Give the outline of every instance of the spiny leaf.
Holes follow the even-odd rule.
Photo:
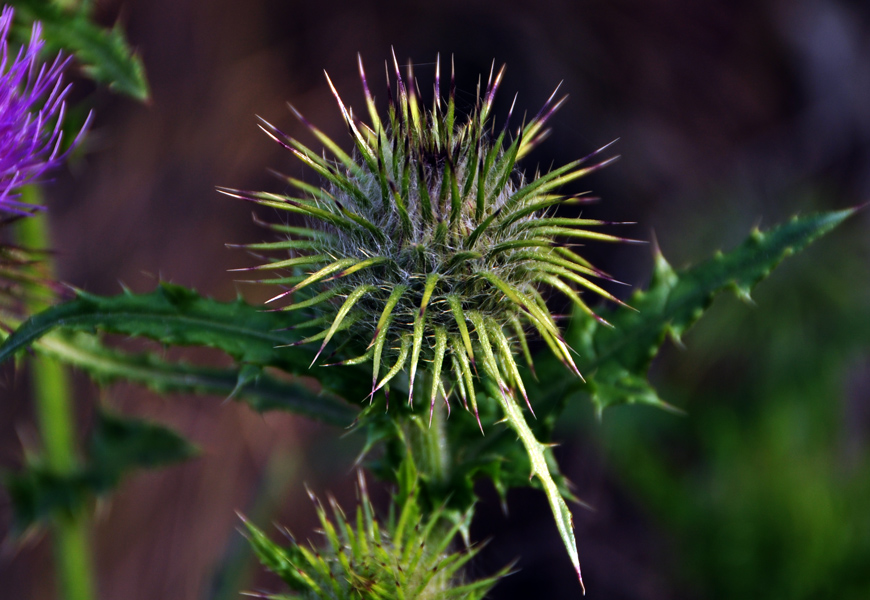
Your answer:
[[[745,297],[784,258],[801,250],[817,238],[829,232],[854,213],[854,208],[793,219],[766,232],[755,230],[746,241],[730,252],[720,253],[699,265],[681,270],[674,270],[657,249],[653,277],[648,290],[636,292],[628,301],[637,311],[619,307],[606,317],[613,327],[603,327],[597,322],[581,317],[574,319],[575,325],[569,329],[567,340],[580,356],[578,363],[583,372],[589,374],[593,400],[599,412],[608,406],[624,402],[644,402],[666,407],[645,380],[649,364],[668,334],[677,340],[703,313],[718,292],[730,289]]]
[[[528,455],[532,468],[531,476],[537,476],[542,484],[554,516],[559,533],[579,580],[581,587],[585,593],[579,562],[572,516],[563,497],[550,472],[549,466],[544,454],[547,450],[546,446],[538,441],[529,427],[514,399],[501,391],[492,380],[486,379],[485,384],[491,397],[499,403],[507,421],[519,437]]]
[[[484,371],[499,384],[500,388],[504,389],[505,384],[500,374],[499,369],[494,356],[492,346],[489,340],[489,336],[487,332],[487,324],[483,315],[475,311],[471,311],[468,315],[474,326],[476,335],[478,339],[478,346],[482,353],[482,363]]]
[[[14,4],[16,9],[16,20],[39,21],[43,24],[43,36],[47,44],[54,50],[64,50],[73,52],[87,74],[98,82],[107,85],[112,89],[141,101],[148,101],[150,93],[142,61],[130,48],[119,26],[107,31],[91,22],[89,3],[82,3],[82,9],[66,10],[57,3],[44,0],[16,0]]]
[[[111,297],[101,297],[78,291],[76,299],[49,309],[29,319],[0,348],[0,362],[12,354],[56,327],[80,330],[98,329],[111,333],[148,337],[165,344],[182,345],[202,345],[220,348],[241,362],[268,365],[286,353],[273,350],[276,345],[291,343],[299,338],[279,330],[299,323],[303,320],[283,313],[262,312],[239,300],[231,303],[223,303],[201,297],[195,292],[179,286],[163,283],[152,293],[140,295],[127,292]]]
[[[534,364],[523,327],[519,319],[515,316],[511,318],[511,323],[522,350],[523,355],[526,361],[528,367],[534,375]]]
[[[86,372],[93,379],[104,384],[120,380],[143,385],[161,394],[174,393],[210,395],[242,401],[258,412],[277,410],[289,412],[340,427],[346,427],[355,419],[357,412],[351,405],[328,393],[316,393],[301,381],[289,381],[276,378],[266,373],[261,373],[252,380],[245,382],[240,380],[241,369],[231,368],[221,369],[167,362],[150,353],[130,354],[104,345],[98,337],[90,334],[57,332],[44,337],[35,344],[36,350]]]
[[[368,392],[357,384],[362,380],[360,367],[344,367],[340,369],[306,369],[313,359],[315,350],[305,346],[288,347],[301,339],[301,335],[292,328],[301,324],[305,319],[304,311],[282,312],[265,312],[238,300],[231,302],[221,302],[201,296],[192,290],[169,284],[161,284],[157,290],[148,294],[137,295],[128,292],[112,297],[101,297],[79,292],[74,300],[50,308],[32,317],[17,329],[0,348],[0,363],[56,328],[78,331],[99,331],[151,339],[166,345],[205,346],[220,349],[241,364],[278,368],[292,374],[316,377],[327,390],[342,398],[360,400]]]

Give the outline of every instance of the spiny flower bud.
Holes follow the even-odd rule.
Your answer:
[[[450,551],[451,542],[461,530],[461,523],[450,523],[440,508],[427,516],[420,508],[420,487],[416,486],[407,494],[395,497],[386,522],[377,520],[366,487],[365,479],[359,474],[359,503],[355,515],[348,516],[333,498],[329,498],[332,519],[326,507],[309,491],[309,495],[315,504],[325,543],[318,546],[300,544],[285,530],[289,543],[283,546],[276,544],[251,522],[244,520],[251,545],[264,566],[282,578],[294,592],[293,598],[308,600],[353,600],[362,599],[383,600],[397,598],[424,600],[482,600],[500,579],[508,574],[509,566],[490,577],[468,582],[461,571],[478,552],[480,547],[467,547],[457,552]],[[253,596],[259,598],[278,598],[272,595]]]
[[[517,389],[529,403],[513,352],[520,349],[531,366],[525,330],[531,326],[565,365],[580,375],[541,290],[548,287],[561,292],[588,315],[598,318],[578,292],[578,287],[619,302],[592,280],[609,278],[559,240],[619,241],[623,239],[592,230],[604,221],[552,216],[556,206],[590,201],[589,197],[558,194],[558,188],[614,161],[596,161],[603,148],[587,157],[528,179],[515,165],[549,134],[544,125],[562,103],[554,92],[536,116],[509,135],[510,113],[500,129],[489,118],[504,71],[493,72],[466,120],[457,116],[453,68],[446,101],[442,98],[440,60],[436,64],[432,109],[424,109],[410,62],[404,79],[393,53],[395,91],[387,80],[388,119],[381,119],[368,86],[361,59],[358,63],[371,124],[362,123],[345,104],[326,75],[354,143],[353,157],[291,107],[294,113],[334,157],[330,161],[263,120],[261,128],[323,178],[322,188],[288,176],[285,181],[300,192],[295,196],[221,189],[226,194],[303,216],[308,227],[273,226],[292,235],[290,241],[246,246],[252,250],[283,250],[292,254],[246,271],[296,270],[290,276],[264,280],[286,288],[268,302],[284,300],[301,291],[315,287],[315,294],[285,307],[288,311],[317,306],[322,313],[311,324],[323,329],[299,343],[320,342],[319,356],[335,335],[346,330],[362,334],[369,345],[363,355],[343,363],[372,362],[372,395],[404,371],[409,377],[409,402],[413,402],[414,382],[422,360],[431,368],[430,415],[437,398],[449,396],[441,376],[452,370],[452,382],[466,407],[476,414],[475,373],[491,378],[505,394]]]

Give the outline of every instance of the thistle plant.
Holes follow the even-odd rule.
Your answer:
[[[359,64],[368,120],[359,120],[326,76],[353,142],[349,152],[292,109],[326,152],[318,152],[263,120],[260,127],[313,171],[316,183],[284,176],[290,194],[221,189],[224,193],[284,212],[286,223],[265,224],[278,239],[242,246],[264,262],[242,270],[279,289],[265,307],[210,299],[182,286],[163,283],[153,292],[102,297],[77,290],[74,298],[40,311],[8,333],[0,327],[0,362],[29,349],[80,368],[100,383],[122,380],[139,383],[163,395],[175,392],[215,395],[245,402],[256,411],[283,410],[364,433],[371,471],[396,485],[388,518],[379,521],[363,487],[356,517],[350,519],[333,503],[332,517],[317,503],[324,544],[279,546],[252,523],[245,524],[261,561],[303,598],[482,598],[500,575],[470,583],[461,570],[475,551],[452,546],[457,533],[468,539],[478,480],[488,479],[503,497],[510,487],[534,486],[545,491],[561,537],[582,586],[568,487],[551,452],[554,423],[569,400],[586,395],[599,413],[609,406],[628,402],[667,407],[646,377],[651,361],[666,338],[679,339],[721,290],[736,290],[742,299],[786,256],[797,252],[853,214],[852,209],[802,217],[765,232],[756,230],[741,246],[692,267],[674,270],[656,248],[652,282],[623,302],[601,287],[614,280],[582,256],[578,243],[632,241],[600,229],[614,223],[580,217],[577,209],[594,198],[565,192],[563,187],[610,163],[602,149],[563,166],[528,175],[517,166],[547,135],[549,120],[562,103],[555,91],[533,118],[496,120],[492,111],[505,69],[491,71],[468,111],[457,104],[453,67],[447,84],[436,61],[431,105],[424,103],[410,62],[404,75],[394,55],[388,71],[386,116],[379,113],[360,59]],[[107,493],[130,470],[170,463],[190,456],[193,448],[180,437],[158,426],[101,414],[85,460],[75,461],[71,418],[52,442],[45,464],[32,463],[7,479],[19,530],[44,520],[85,514],[91,496]],[[13,61],[5,46],[12,11],[2,11],[3,58],[0,81],[0,125],[9,128],[0,145],[0,218],[32,223],[35,205],[17,197],[21,184],[38,180],[65,155],[60,132],[66,90],[58,80],[64,59],[38,67],[39,28]],[[104,342],[103,334],[146,338],[167,346],[210,346],[228,354],[234,365],[217,367],[172,360],[172,353],[133,354]],[[106,37],[99,53],[80,47],[81,56],[104,56],[108,62],[102,72],[127,72],[126,83],[141,82],[141,66],[123,44]],[[60,24],[68,16],[51,4],[27,3],[27,10]],[[74,17],[84,45],[101,38],[84,17],[89,2]],[[72,582],[84,551],[58,553]],[[574,309],[570,315],[554,315],[554,295]],[[1,269],[20,269],[28,258],[17,255]],[[46,403],[40,412],[55,419],[63,413]],[[68,598],[90,598],[86,582]],[[454,399],[466,407],[447,421]],[[128,87],[138,97],[148,92],[144,85]],[[391,387],[404,401],[388,404]]]
[[[292,254],[249,269],[254,271],[297,270],[285,276],[261,281],[286,287],[268,302],[285,300],[310,287],[318,286],[314,295],[286,306],[284,310],[314,309],[314,319],[300,326],[320,329],[296,343],[320,343],[312,367],[338,332],[367,344],[361,355],[340,361],[343,365],[372,361],[371,398],[400,374],[407,373],[408,405],[414,404],[415,379],[422,363],[429,364],[429,390],[425,390],[430,422],[439,396],[446,404],[455,389],[465,408],[473,412],[483,434],[475,389],[476,372],[495,393],[528,450],[535,474],[541,478],[581,583],[571,515],[547,468],[542,446],[534,437],[513,403],[517,392],[534,414],[515,356],[520,350],[533,368],[526,332],[529,327],[543,339],[556,357],[579,377],[579,371],[543,293],[547,289],[561,292],[585,313],[601,321],[578,292],[578,288],[621,302],[592,280],[611,278],[560,241],[567,240],[625,241],[619,237],[593,230],[609,223],[586,218],[554,216],[556,207],[590,201],[585,195],[562,195],[560,187],[603,167],[615,159],[595,161],[606,147],[569,164],[526,178],[516,164],[548,135],[547,122],[563,101],[553,93],[535,117],[511,131],[511,113],[500,127],[492,117],[493,103],[506,68],[492,69],[484,90],[478,85],[477,102],[465,120],[457,116],[453,64],[446,102],[441,97],[440,56],[436,62],[432,108],[423,108],[410,61],[405,79],[393,54],[394,93],[387,77],[388,117],[382,122],[359,57],[358,64],[370,120],[369,125],[357,120],[326,76],[354,143],[353,157],[290,106],[296,115],[335,158],[329,160],[263,120],[261,128],[323,178],[321,188],[290,176],[285,181],[299,192],[295,196],[222,189],[223,193],[304,216],[310,226],[293,228],[288,241],[246,246],[251,250],[281,250]]]

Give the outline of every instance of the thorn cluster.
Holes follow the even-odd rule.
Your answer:
[[[242,517],[251,544],[263,564],[280,577],[297,593],[293,598],[327,600],[354,600],[358,599],[387,600],[402,598],[425,600],[482,600],[499,579],[509,574],[510,566],[489,577],[469,582],[463,577],[462,570],[481,548],[477,545],[454,553],[449,547],[464,523],[450,523],[441,508],[428,517],[420,510],[419,501],[420,487],[416,486],[402,502],[393,504],[386,523],[377,519],[366,489],[364,477],[359,475],[360,503],[355,514],[349,518],[334,499],[329,498],[330,512],[309,490],[309,496],[314,501],[325,544],[304,546],[284,529],[289,544],[282,546],[270,541],[263,532]],[[252,593],[254,598],[277,598],[271,595]]]
[[[544,126],[566,98],[557,100],[555,91],[534,118],[510,131],[510,113],[501,128],[490,119],[494,100],[505,70],[492,70],[482,94],[478,83],[477,102],[466,119],[457,115],[453,67],[445,100],[442,94],[440,59],[436,65],[432,108],[424,108],[410,62],[404,78],[393,53],[392,74],[387,66],[388,119],[380,119],[360,58],[359,66],[370,122],[364,124],[342,100],[326,75],[355,147],[352,156],[291,107],[292,111],[333,157],[322,156],[263,120],[260,128],[323,178],[320,188],[288,176],[285,181],[299,193],[290,195],[222,189],[222,193],[303,216],[308,227],[271,226],[291,238],[286,241],[245,246],[252,251],[286,251],[290,257],[273,259],[247,271],[291,271],[288,276],[260,280],[286,288],[269,302],[285,301],[303,290],[315,289],[282,309],[293,310],[320,307],[319,316],[308,324],[321,329],[299,343],[320,342],[319,356],[337,333],[347,330],[362,334],[369,345],[362,355],[343,364],[372,361],[372,394],[385,387],[400,373],[408,372],[410,403],[421,360],[429,363],[431,387],[427,392],[431,411],[440,396],[445,402],[453,390],[477,416],[475,376],[489,377],[505,395],[518,390],[529,403],[513,352],[519,348],[532,368],[526,329],[533,329],[568,368],[580,375],[541,290],[548,287],[565,295],[583,311],[600,321],[578,292],[578,288],[620,302],[592,280],[610,278],[559,240],[625,241],[593,229],[610,223],[591,219],[555,217],[552,213],[558,205],[588,202],[593,198],[559,194],[557,188],[610,164],[615,158],[597,161],[603,148],[584,158],[527,179],[515,165],[550,133]],[[442,375],[451,370],[453,389],[445,388]]]

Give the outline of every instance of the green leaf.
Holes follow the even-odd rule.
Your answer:
[[[36,350],[82,370],[98,382],[105,383],[121,380],[141,384],[161,394],[171,393],[206,394],[243,401],[256,411],[280,410],[300,415],[344,428],[354,421],[357,413],[355,408],[331,394],[314,392],[310,386],[301,381],[278,379],[251,365],[222,369],[167,362],[150,353],[130,354],[105,346],[98,337],[90,334],[58,332],[43,338],[35,345]]]
[[[579,562],[572,515],[550,471],[550,464],[545,455],[548,448],[536,439],[514,398],[502,393],[492,380],[488,379],[486,381],[490,396],[499,402],[506,420],[518,436],[528,455],[531,466],[531,476],[537,477],[542,484],[550,505],[561,538],[577,575],[581,587],[585,593]]]
[[[365,369],[360,366],[344,366],[340,368],[309,368],[317,351],[310,345],[293,346],[302,336],[292,328],[307,319],[303,311],[266,311],[250,306],[243,301],[221,302],[201,296],[194,291],[171,284],[161,284],[154,292],[138,295],[127,291],[114,297],[101,297],[79,292],[74,300],[50,308],[32,317],[17,329],[0,348],[0,363],[56,328],[72,331],[101,332],[148,338],[166,345],[214,347],[230,355],[238,364],[259,367],[275,367],[293,375],[310,376],[316,378],[325,390],[341,398],[359,402],[367,396]]]
[[[15,530],[20,531],[58,512],[74,513],[94,496],[107,493],[117,486],[124,475],[135,469],[160,467],[188,459],[197,453],[196,448],[178,434],[160,425],[136,419],[129,419],[102,412],[98,416],[90,439],[87,463],[68,473],[58,473],[38,460],[31,461],[21,473],[5,474],[4,481],[12,500]]]
[[[83,3],[80,9],[65,9],[57,3],[40,0],[16,0],[12,3],[16,10],[16,20],[28,22],[39,21],[43,24],[43,38],[52,50],[64,50],[72,52],[83,66],[83,71],[96,81],[116,91],[130,96],[140,101],[148,101],[150,94],[143,64],[130,48],[119,25],[107,31],[93,23],[90,18],[90,3]]]
[[[194,446],[178,434],[160,425],[141,420],[125,418],[101,411],[98,416],[96,427],[91,439],[89,455],[94,476],[112,485],[116,485],[120,477],[126,470],[134,468],[154,468],[174,463],[194,456],[197,452]]]
[[[660,252],[656,250],[654,274],[648,290],[635,292],[628,302],[635,310],[619,307],[605,317],[614,327],[607,327],[579,313],[566,336],[567,342],[579,353],[578,366],[588,381],[594,403],[599,413],[606,407],[621,403],[641,402],[668,408],[657,396],[645,377],[649,366],[667,335],[677,341],[702,315],[717,293],[729,288],[746,300],[755,285],[762,281],[781,260],[801,250],[817,238],[829,232],[854,213],[854,208],[793,219],[767,232],[755,230],[745,242],[729,253],[720,253],[699,265],[676,271],[669,265]],[[569,387],[579,390],[583,384],[579,380]]]

